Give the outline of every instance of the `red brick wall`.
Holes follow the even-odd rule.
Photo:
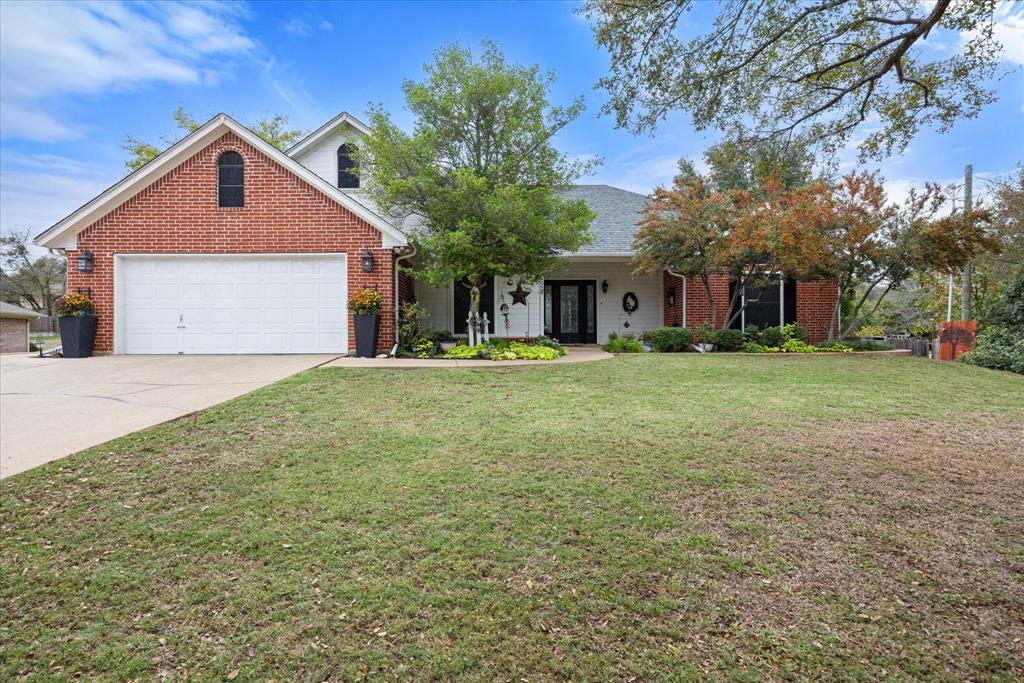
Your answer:
[[[828,330],[838,296],[837,283],[829,281],[806,281],[797,283],[797,323],[808,330],[808,342],[813,343],[825,341],[828,334]]]
[[[682,279],[663,271],[663,326],[682,326]],[[670,303],[669,298],[673,293],[676,300],[674,304]]]
[[[815,343],[826,340],[830,320],[837,298],[837,288],[834,282],[824,281],[797,282],[797,323],[807,328],[809,342]],[[710,304],[703,284],[700,278],[687,278],[686,308],[686,326],[693,331],[697,339],[697,328],[703,323],[711,324]],[[665,289],[664,312],[665,325],[671,325],[675,321],[682,322],[682,310],[679,304],[679,279],[666,273],[663,280]],[[725,324],[729,298],[729,282],[725,274],[713,276],[710,284],[716,303],[718,328]],[[667,299],[670,285],[677,287],[677,306],[670,306]]]
[[[695,340],[699,338],[696,330],[702,323],[712,324],[711,306],[702,280],[696,277],[687,278],[686,304],[687,302],[686,317],[687,327],[693,331]],[[726,310],[729,303],[729,280],[726,274],[717,274],[711,276],[709,284],[716,304],[716,328],[723,326],[725,322]]]
[[[0,353],[23,353],[28,351],[28,329],[29,321],[24,319],[6,318],[0,318]]]
[[[411,275],[405,272],[399,272],[398,277],[398,288],[399,296],[398,298],[399,304],[415,300],[414,287],[414,281]]]
[[[230,132],[225,134],[132,198],[78,234],[78,250],[90,249],[95,257],[94,273],[80,273],[69,266],[68,289],[91,288],[99,320],[96,345],[97,352],[113,351],[113,255],[120,253],[313,253],[344,252],[348,254],[348,295],[365,288],[377,290],[382,296],[380,347],[386,351],[393,343],[393,255],[390,249],[382,249],[380,232]],[[238,151],[245,159],[245,207],[221,208],[217,205],[217,158],[226,150]],[[364,273],[359,258],[368,247],[374,251],[374,272]],[[349,316],[349,346],[354,349],[354,322]],[[68,264],[74,264],[78,251],[68,250]]]

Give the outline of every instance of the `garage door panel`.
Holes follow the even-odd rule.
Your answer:
[[[307,308],[298,308],[293,310],[293,323],[298,325],[305,324],[315,324],[317,321],[317,312],[315,309]]]
[[[341,352],[347,351],[346,272],[344,255],[257,255],[208,257],[192,256],[123,257],[118,266],[119,290],[122,302],[119,311],[118,327],[124,353],[296,353]]]

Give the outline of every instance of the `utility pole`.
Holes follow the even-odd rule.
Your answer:
[[[966,321],[971,319],[971,284],[972,266],[969,260],[964,266],[962,272],[962,311],[961,320]],[[964,220],[969,229],[972,215],[972,188],[973,166],[969,163],[965,168]]]

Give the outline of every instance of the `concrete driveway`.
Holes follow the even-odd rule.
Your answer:
[[[103,356],[85,359],[39,358],[31,355],[12,354],[0,356],[0,479],[135,431],[220,403],[333,359],[335,355],[183,356]]]

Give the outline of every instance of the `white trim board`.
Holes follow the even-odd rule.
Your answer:
[[[324,138],[338,131],[343,124],[347,124],[364,136],[371,132],[369,127],[359,120],[346,112],[342,112],[285,151],[288,156],[293,157],[300,154],[314,146]]]

